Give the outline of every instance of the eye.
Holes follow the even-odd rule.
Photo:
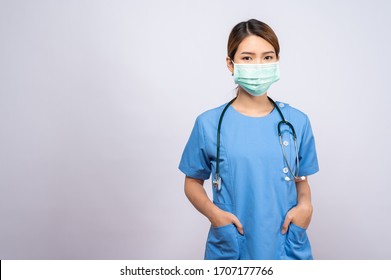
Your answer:
[[[252,60],[252,57],[248,56],[244,57],[243,56],[242,60],[248,61]]]
[[[275,58],[272,56],[266,56],[264,59],[267,61],[273,60]]]

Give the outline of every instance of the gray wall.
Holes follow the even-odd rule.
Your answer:
[[[310,179],[315,210],[309,232],[315,257],[319,259],[391,259],[391,239],[386,237],[391,230],[390,143],[391,136],[388,109],[390,105],[390,68],[391,58],[390,17],[391,5],[389,1],[209,1],[120,1],[50,1],[0,0],[0,259],[199,259],[203,257],[204,244],[209,222],[194,209],[183,194],[183,176],[176,167],[196,117],[199,113],[228,101],[233,95],[234,83],[225,65],[226,41],[231,28],[240,21],[255,17],[270,24],[279,36],[281,47],[281,80],[271,88],[270,95],[302,110],[310,116],[316,138],[321,171]],[[206,185],[210,193],[209,180]]]

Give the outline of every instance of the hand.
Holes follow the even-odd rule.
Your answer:
[[[311,204],[299,204],[295,207],[294,207],[287,212],[284,222],[282,226],[282,234],[285,234],[287,231],[290,223],[293,223],[298,226],[307,229],[310,223],[312,215],[313,209]]]
[[[209,219],[211,222],[213,227],[217,227],[224,226],[230,224],[234,224],[240,234],[244,235],[244,230],[242,225],[237,217],[231,213],[226,211],[224,211],[218,208],[215,212]]]

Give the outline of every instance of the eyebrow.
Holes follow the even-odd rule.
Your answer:
[[[241,54],[256,55],[256,53],[250,52],[242,52]],[[268,54],[271,53],[276,53],[273,51],[266,51],[268,52],[263,52],[262,55]]]

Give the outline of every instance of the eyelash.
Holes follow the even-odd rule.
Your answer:
[[[252,57],[248,56],[244,57],[241,59],[247,61],[252,60]],[[273,56],[267,56],[263,59],[268,60],[272,60],[273,58]]]

